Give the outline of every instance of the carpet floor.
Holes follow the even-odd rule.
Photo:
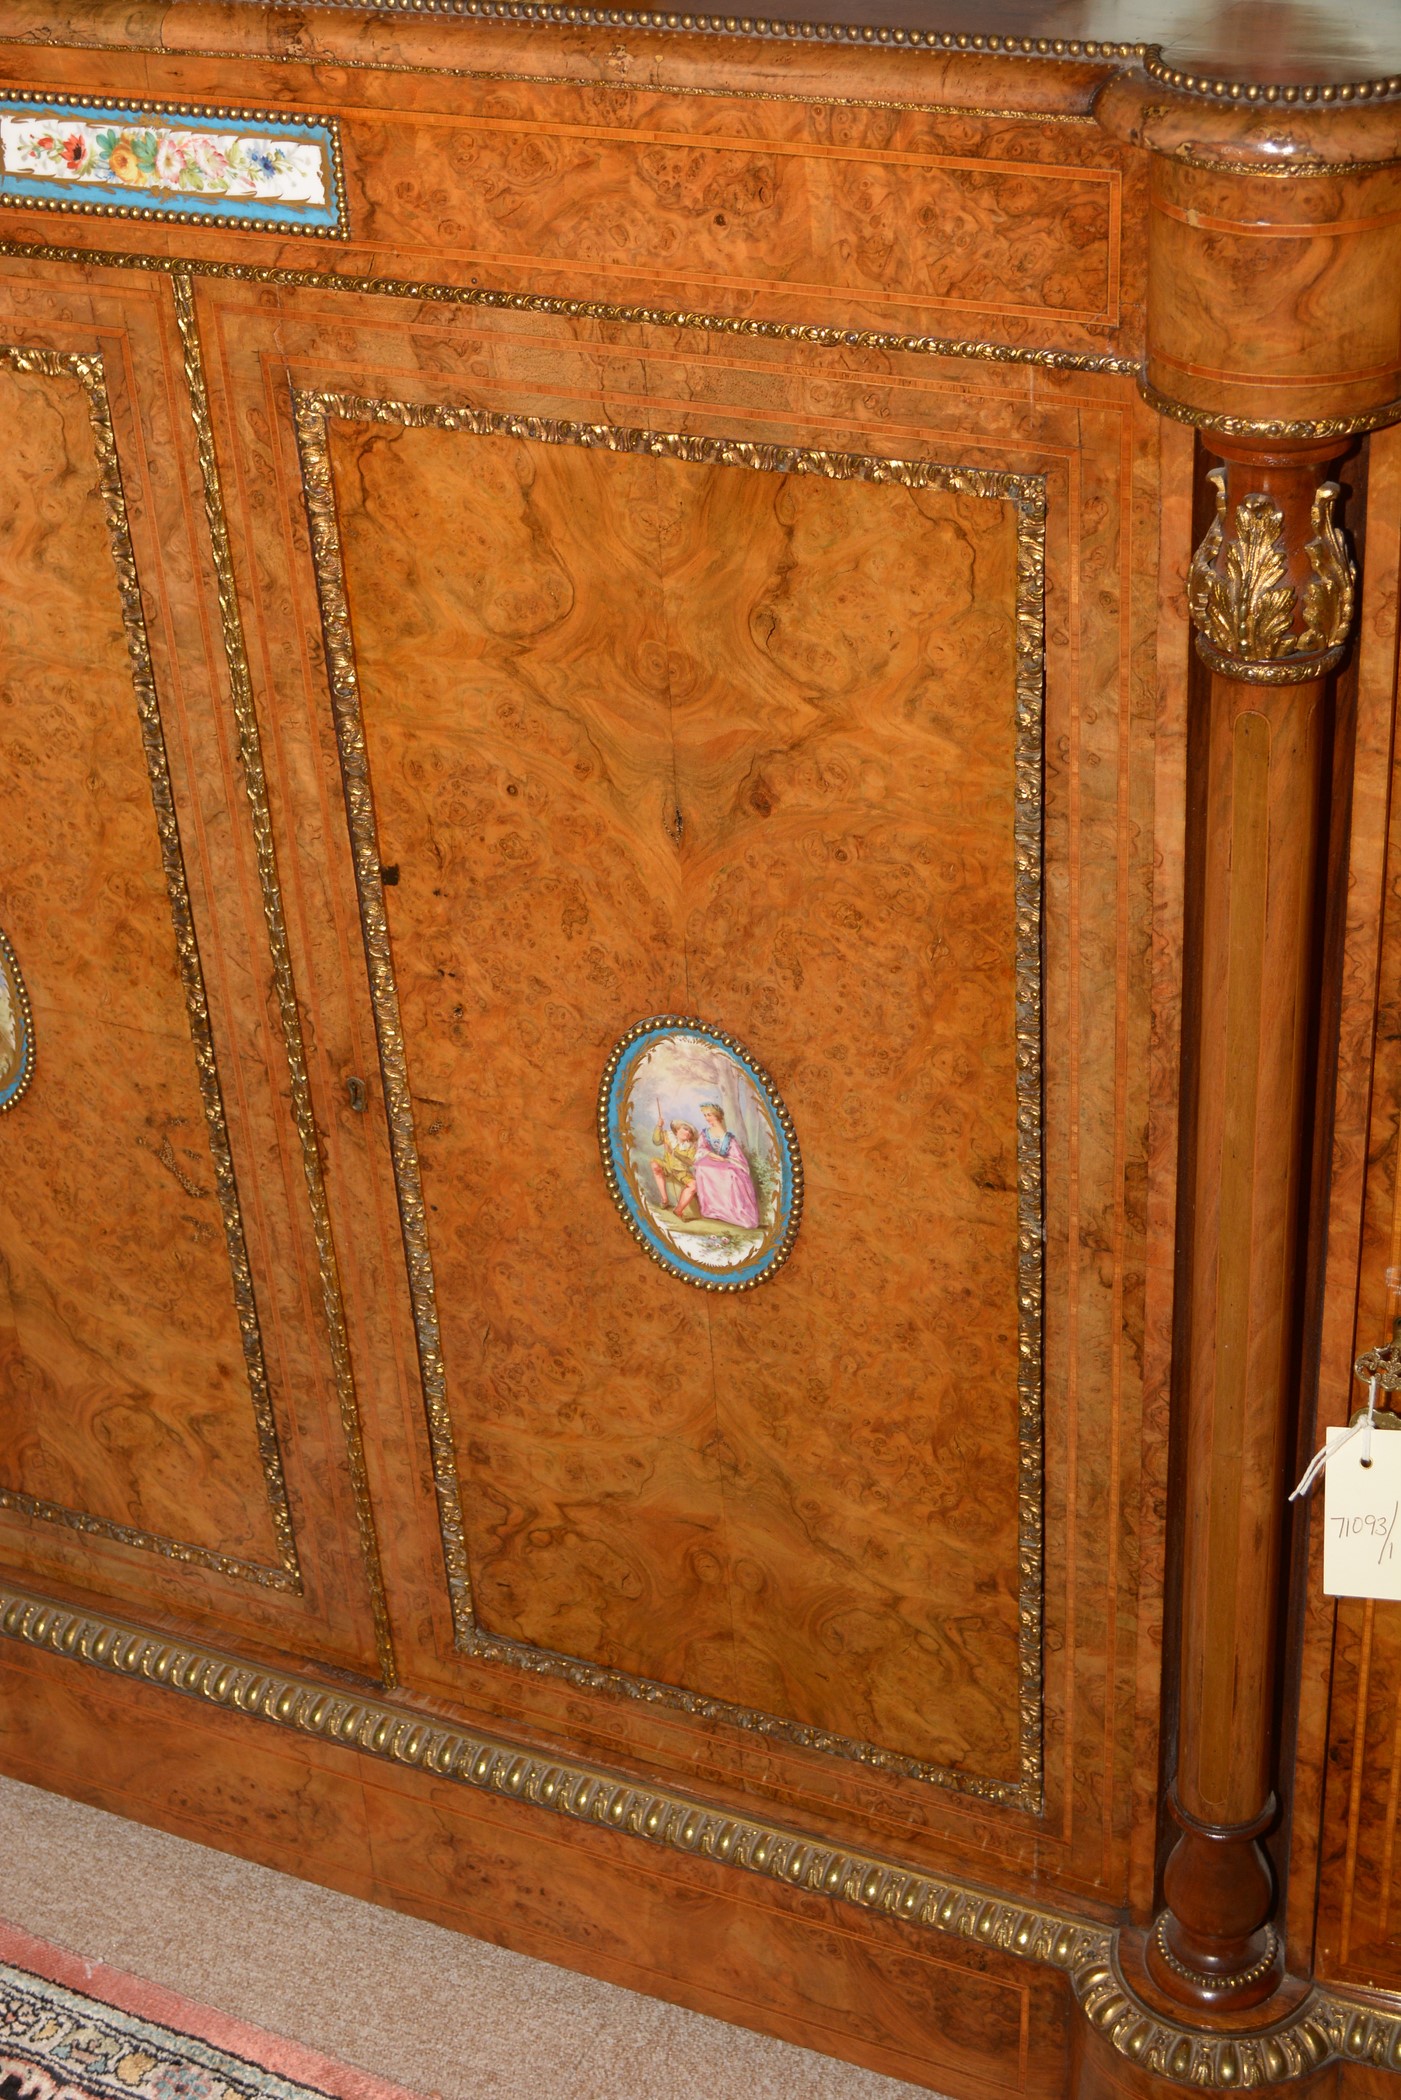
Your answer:
[[[409,2091],[100,1963],[86,1961],[0,1921],[0,2100],[423,2100]]]
[[[294,2100],[293,2085],[369,2100],[316,2056],[439,2100],[930,2100],[924,2090],[413,1919],[0,1777],[0,1917],[86,1963],[87,1983],[75,1967],[62,1981],[122,2006],[117,1984],[104,1991],[98,1962],[194,2002],[205,2017],[184,2027],[238,2055],[238,2039],[217,2020],[248,2023],[291,2045],[292,2055],[243,2050],[264,2065],[276,2063],[288,2089],[265,2100]],[[138,2006],[173,2029],[183,2025],[158,1994]],[[201,2076],[222,2078],[232,2100],[242,2093],[235,2080],[201,2060]],[[163,2100],[200,2100],[176,2078],[163,2089]],[[13,1938],[0,1942],[0,1963],[15,1958]],[[33,2100],[54,2100],[42,2080],[33,2087]]]

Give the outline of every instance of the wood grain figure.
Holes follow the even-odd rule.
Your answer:
[[[380,856],[399,872],[387,900],[457,1444],[463,1454],[474,1593],[485,1630],[940,1763],[1016,1780],[1016,1202],[1012,873],[1015,536],[1008,506],[995,500],[625,457],[487,435],[336,430],[337,482]],[[695,1306],[631,1250],[610,1221],[585,1112],[611,1041],[644,1012],[693,1010],[743,1034],[774,1066],[806,1144],[808,1216],[792,1279],[737,1306]],[[957,658],[988,723],[975,739],[985,777],[952,766]],[[928,1311],[889,1258],[890,1241],[921,1247]],[[893,1493],[922,1550],[881,1525]],[[999,857],[1002,938],[982,926]],[[900,976],[904,924],[927,929]],[[819,1011],[835,1037],[825,1057],[812,1025]],[[808,1375],[792,1390],[800,1332]]]
[[[134,681],[87,393],[77,373],[0,367],[8,495],[4,564],[8,816],[3,917],[23,964],[45,1050],[44,1081],[5,1133],[4,1442],[0,1484],[11,1496],[234,1559],[276,1564],[280,1553],[268,1493],[285,1506],[276,1442],[261,1455],[246,1349],[262,1372],[255,1309],[243,1341],[229,1262],[244,1260],[234,1188],[221,1197],[211,1143],[223,1135],[216,1075],[202,1100],[197,1056],[202,994],[173,822],[162,853],[163,750],[157,716],[143,744],[142,693]],[[178,942],[187,943],[187,980],[182,986]]]
[[[346,210],[332,237],[156,184],[137,212],[73,157],[41,197],[0,138],[0,921],[32,998],[39,1060],[0,1128],[0,1766],[345,1889],[968,2099],[1237,2091],[1374,2100],[1401,2070],[1401,1656],[1391,1604],[1323,1598],[1316,1517],[1283,1508],[1293,1471],[1352,1404],[1351,1360],[1399,1315],[1396,693],[1401,349],[1395,308],[1401,43],[1382,14],[1139,10],[1131,28],[1037,5],[810,0],[796,23],[475,1],[472,10],[11,0],[0,26],[0,129],[59,106],[156,133],[218,113],[326,128]],[[599,1157],[599,1079],[630,1029],[670,1013],[728,1032],[769,1072],[802,1151],[803,1216],[786,1261],[749,1290],[695,1290],[625,1231]]]

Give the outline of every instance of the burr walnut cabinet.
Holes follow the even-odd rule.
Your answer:
[[[1144,2095],[1180,2086],[1370,2095],[1401,2067],[1401,1605],[1323,1596],[1319,1519],[1286,1492],[1401,1309],[1401,840],[1391,794],[1401,565],[1401,36],[1390,16],[1336,23],[1297,0],[1249,9],[822,0],[780,20],[504,0],[0,2],[0,1768],[134,1817],[957,2096]]]

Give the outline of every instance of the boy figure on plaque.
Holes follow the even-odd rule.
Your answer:
[[[657,1102],[657,1122],[653,1132],[653,1144],[662,1148],[662,1157],[651,1162],[651,1170],[662,1207],[682,1217],[688,1209],[696,1213],[694,1171],[700,1133],[688,1121],[674,1120],[667,1126],[659,1098]],[[677,1203],[684,1193],[684,1203]]]

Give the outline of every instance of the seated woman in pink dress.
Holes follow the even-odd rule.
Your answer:
[[[700,1137],[690,1181],[675,1205],[678,1215],[683,1214],[694,1195],[704,1218],[752,1229],[760,1229],[757,1194],[747,1157],[737,1139],[727,1130],[724,1112],[719,1103],[709,1102],[700,1104],[707,1127]]]

